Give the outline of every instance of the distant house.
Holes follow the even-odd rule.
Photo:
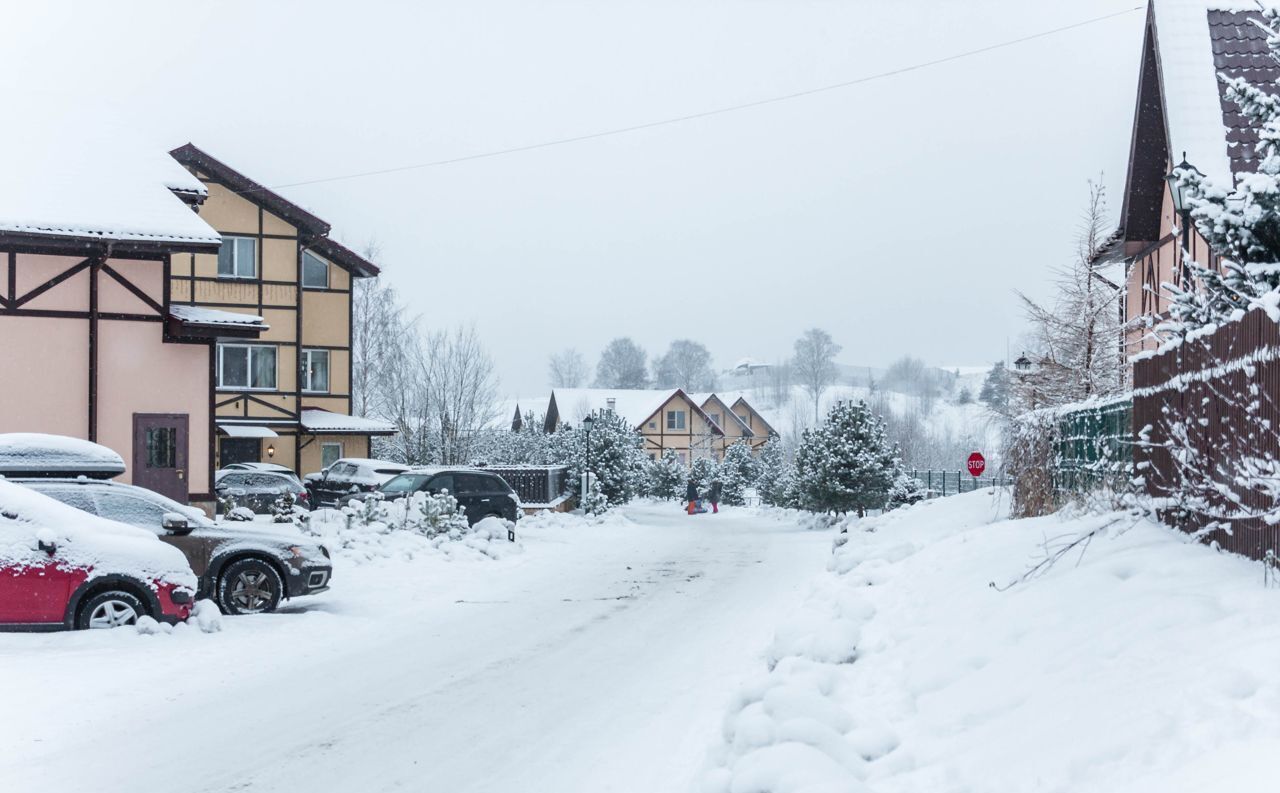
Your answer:
[[[0,186],[0,383],[4,386],[0,432],[34,432],[66,435],[102,443],[120,454],[128,467],[122,478],[185,502],[212,500],[211,434],[212,429],[211,374],[216,338],[252,339],[268,328],[259,316],[178,306],[169,292],[172,262],[179,257],[216,256],[222,237],[187,205],[204,199],[206,187],[159,151],[152,156],[95,150],[88,143],[39,166],[41,152],[8,153]]]
[[[356,280],[378,276],[378,266],[329,237],[330,224],[189,143],[169,153],[189,174],[201,193],[194,203],[203,219],[221,233],[221,246],[214,251],[194,251],[174,258],[165,294],[187,316],[203,316],[210,310],[242,319],[256,331],[248,340],[224,329],[217,331],[208,398],[215,412],[217,435],[208,448],[211,466],[250,461],[270,461],[306,474],[328,465],[340,457],[370,457],[370,437],[394,432],[388,423],[352,415],[352,294]]]
[[[700,458],[721,459],[728,446],[741,440],[757,449],[776,433],[742,395],[723,397],[717,394],[689,394],[680,389],[653,390],[601,389],[555,389],[548,400],[544,429],[550,433],[566,423],[576,425],[587,414],[609,411],[626,419],[644,439],[644,451],[653,459],[659,458],[668,450],[674,451],[682,462],[689,463]]]
[[[1248,123],[1226,99],[1219,74],[1269,85],[1275,81],[1280,69],[1270,56],[1266,43],[1266,33],[1251,22],[1261,17],[1257,9],[1240,3],[1188,0],[1150,0],[1148,10],[1119,237],[1125,269],[1123,311],[1127,322],[1126,347],[1129,354],[1158,345],[1149,329],[1167,314],[1168,302],[1161,284],[1184,284],[1187,280],[1181,250],[1188,249],[1193,260],[1207,266],[1218,266],[1218,258],[1176,205],[1177,194],[1166,177],[1184,160],[1223,187],[1231,187],[1236,176],[1256,170],[1258,129]]]

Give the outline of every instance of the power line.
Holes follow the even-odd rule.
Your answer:
[[[276,188],[298,187],[442,166],[519,153],[641,131],[793,100],[876,81],[948,63],[1058,34],[1143,10],[1146,6],[1138,6],[1120,11],[947,56],[841,82],[714,109],[637,124],[525,145],[445,159],[275,185]]]

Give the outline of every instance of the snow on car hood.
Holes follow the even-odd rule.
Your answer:
[[[41,541],[57,545],[56,558],[64,565],[103,574],[123,574],[132,576],[149,585],[159,581],[195,589],[198,583],[183,554],[177,549],[162,542],[151,532],[95,516],[69,506],[22,486],[0,478],[0,565],[19,567],[48,562],[49,556],[37,546]]]

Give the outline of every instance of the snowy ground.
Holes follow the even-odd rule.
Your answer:
[[[720,793],[845,793],[1116,791],[1161,793],[1274,789],[1274,751],[1280,746],[1279,591],[1264,587],[1262,566],[1188,542],[1180,533],[1149,523],[1116,522],[1111,536],[1095,540],[1083,556],[1065,559],[1041,577],[999,593],[989,583],[1007,584],[1037,562],[1044,537],[1078,533],[1117,516],[1003,521],[1000,499],[989,491],[934,501],[849,525],[848,541],[831,558],[829,571],[816,577],[803,607],[781,621],[766,664],[746,683],[728,712],[703,780],[702,790]]]
[[[825,564],[833,535],[746,510],[688,518],[671,505],[637,505],[596,527],[566,518],[525,522],[521,534],[522,552],[495,559],[479,554],[414,553],[412,558],[337,558],[333,592],[292,602],[275,615],[222,619],[223,631],[209,635],[190,628],[148,637],[128,630],[43,635],[0,634],[0,789],[18,791],[382,791],[646,792],[687,790],[705,761],[707,742],[739,683],[759,668],[776,625],[800,604],[807,580]]]

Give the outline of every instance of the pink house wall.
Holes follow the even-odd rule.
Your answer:
[[[206,345],[164,343],[159,323],[100,320],[99,325],[98,411],[98,441],[120,452],[130,470],[121,479],[128,482],[132,468],[132,430],[134,413],[180,413],[189,415],[188,466],[187,479],[191,493],[206,493],[209,488],[209,349]]]
[[[0,432],[40,432],[85,437],[88,429],[88,320],[21,316],[0,316]]]

